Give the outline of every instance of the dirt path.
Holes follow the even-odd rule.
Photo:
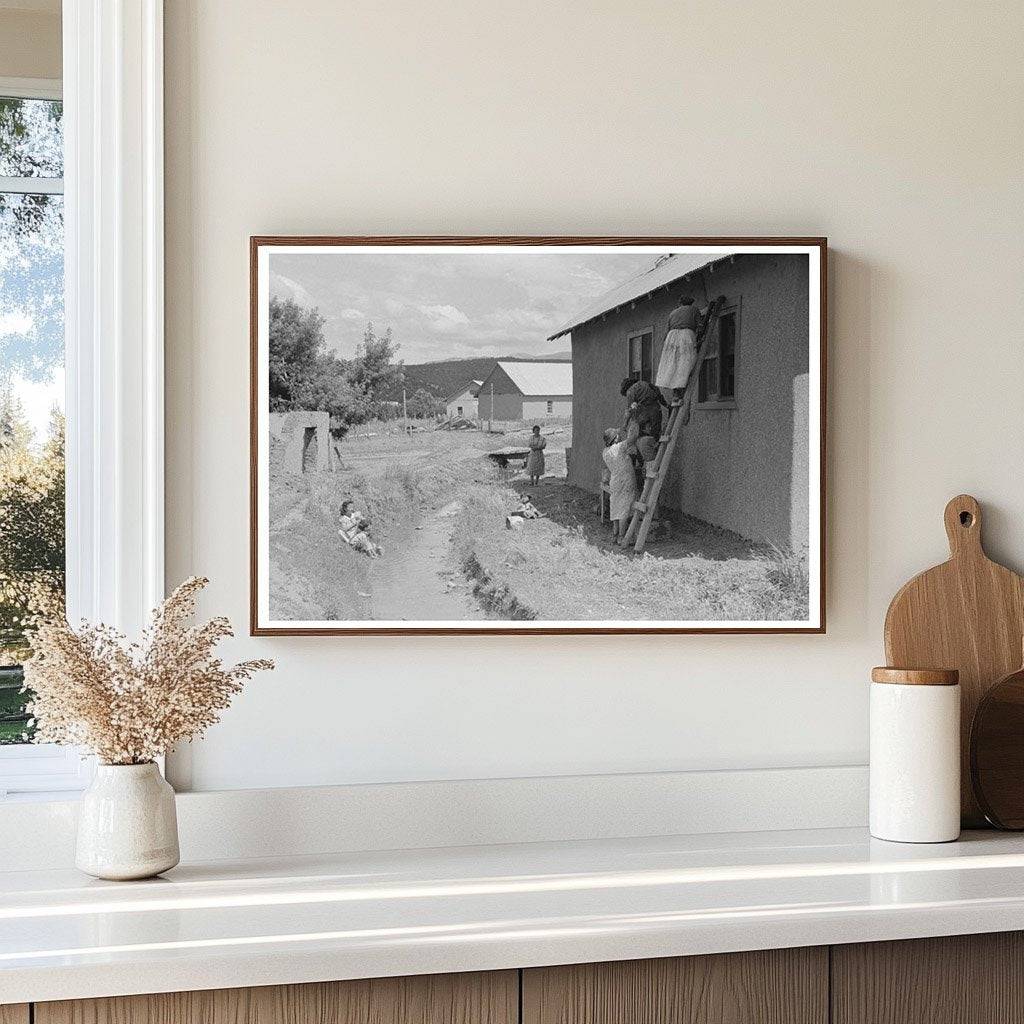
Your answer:
[[[454,515],[459,509],[454,501],[440,510],[427,514],[419,523],[391,536],[384,557],[368,564],[370,617],[375,621],[480,620],[487,617],[473,593],[469,583],[455,565],[451,556],[451,535]]]

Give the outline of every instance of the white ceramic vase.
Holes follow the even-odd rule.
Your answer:
[[[76,864],[80,870],[95,877],[113,880],[127,880],[151,877],[171,868],[180,861],[174,791],[162,776],[156,764],[151,763],[136,765],[98,765],[92,783],[82,796],[78,829]]]

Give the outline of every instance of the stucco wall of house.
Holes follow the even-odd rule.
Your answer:
[[[810,443],[809,431],[810,387],[808,374],[801,374],[793,380],[793,432],[790,511],[790,536],[789,547],[798,554],[808,547],[810,542],[810,481],[809,477]]]
[[[784,254],[741,258],[734,264],[720,265],[705,279],[710,296],[724,294],[729,305],[735,304],[738,312],[735,410],[696,406],[690,422],[683,430],[665,490],[667,505],[747,537],[788,548],[791,541],[793,446],[793,378],[808,371],[808,305],[807,256]]]
[[[573,432],[572,456],[569,468],[569,483],[597,494],[603,469],[602,452],[602,434],[607,427],[622,425],[624,403],[618,389],[627,369],[626,333],[637,316],[624,314],[585,325],[573,330],[571,338],[574,396],[572,416]],[[650,317],[655,300],[642,304]]]
[[[550,417],[569,417],[572,413],[572,397],[551,395],[552,396],[534,396],[524,397],[522,401],[522,415],[524,419],[542,419]],[[549,400],[552,404],[552,412],[548,412],[546,407]]]
[[[744,256],[672,286],[630,308],[573,331],[575,401],[571,482],[594,492],[597,488],[601,470],[602,430],[621,423],[624,407],[618,388],[627,370],[627,337],[636,330],[654,325],[656,368],[667,331],[667,317],[684,293],[692,293],[700,304],[721,293],[738,312],[736,388],[735,409],[695,407],[690,423],[684,428],[662,493],[661,506],[681,511],[751,538],[788,546],[791,539],[793,420],[793,379],[808,369],[808,324],[807,257],[791,254]]]

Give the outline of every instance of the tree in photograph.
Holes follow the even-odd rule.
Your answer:
[[[339,423],[359,422],[368,415],[369,402],[361,390],[350,381],[348,365],[328,351],[323,331],[324,320],[316,309],[307,310],[291,300],[272,298],[270,304],[269,347],[269,394],[271,411],[326,411]]]
[[[421,419],[431,418],[445,409],[444,404],[424,388],[418,388],[407,398],[406,409],[409,417]]]
[[[293,300],[272,297],[269,310],[269,395],[271,411],[327,411],[331,416],[333,429],[342,429],[345,425],[363,422],[374,416],[382,417],[387,401],[401,381],[402,364],[392,362],[399,346],[394,343],[390,329],[379,337],[369,323],[354,360],[344,361],[329,351],[324,333],[324,319],[317,309],[306,309]]]
[[[316,369],[326,346],[323,330],[324,321],[317,309],[307,310],[290,299],[283,301],[275,297],[270,299],[269,316],[269,394],[271,411],[289,411],[303,407],[296,404],[309,379],[316,374]]]
[[[372,322],[367,324],[363,339],[350,366],[349,376],[352,383],[366,395],[373,407],[373,414],[379,416],[382,403],[393,398],[395,393],[401,386],[403,371],[402,363],[394,361],[400,346],[394,341],[390,326],[382,335],[377,335]]]

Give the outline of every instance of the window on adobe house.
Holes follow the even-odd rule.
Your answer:
[[[733,309],[720,314],[716,333],[703,357],[699,371],[697,400],[699,404],[733,406],[735,399],[735,388],[737,345],[737,311]]]
[[[547,414],[553,414],[553,401],[548,400],[546,404],[546,410]]]
[[[463,417],[463,407],[458,405],[457,410],[457,415],[461,417],[462,415]]]
[[[633,333],[627,336],[628,352],[627,375],[636,376],[648,382],[653,381],[653,328],[647,328],[642,331]]]

